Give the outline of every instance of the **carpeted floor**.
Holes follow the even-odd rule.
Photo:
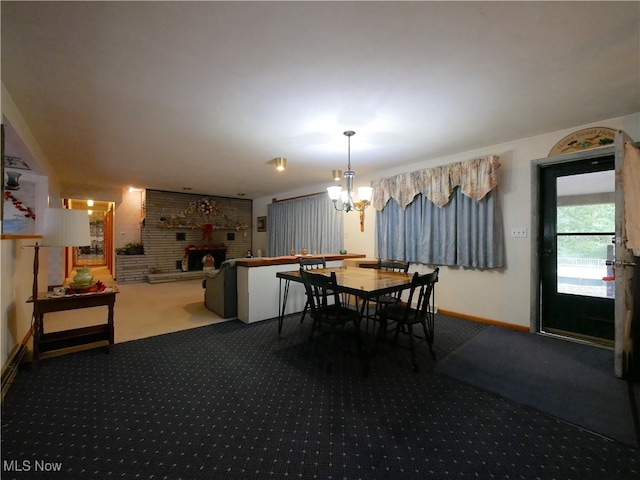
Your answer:
[[[637,448],[638,444],[635,425],[636,403],[640,403],[640,392],[633,392],[634,387],[623,380],[616,378],[613,373],[613,351],[560,339],[496,327],[489,327],[440,362],[436,368],[437,373],[444,374],[549,414],[563,420]],[[629,397],[630,389],[635,397],[632,402]]]
[[[97,349],[46,359],[38,372],[21,371],[6,398],[2,419],[2,478],[49,478],[72,479],[98,478],[229,479],[299,478],[304,479],[445,479],[456,478],[505,479],[631,479],[640,476],[640,451],[593,434],[538,411],[434,372],[435,364],[424,345],[419,348],[420,373],[413,373],[407,350],[381,347],[371,360],[371,374],[364,378],[348,342],[329,373],[322,358],[327,350],[318,347],[309,361],[302,358],[302,348],[310,323],[299,324],[299,316],[289,316],[281,337],[277,336],[277,319],[249,325],[234,321],[118,344],[112,356]],[[486,328],[478,323],[437,315],[435,352],[442,359]]]

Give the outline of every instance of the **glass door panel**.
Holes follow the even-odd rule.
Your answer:
[[[606,157],[597,161],[586,160],[544,167],[541,178],[542,245],[541,258],[541,331],[605,343],[612,343],[614,330],[613,306],[614,290],[613,271],[606,261],[613,259],[614,247],[612,240],[615,234],[615,174],[613,168],[613,158]]]

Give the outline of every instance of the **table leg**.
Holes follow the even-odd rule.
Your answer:
[[[109,302],[108,307],[108,322],[109,334],[108,349],[108,353],[112,353],[114,348],[115,339],[114,330],[115,332],[114,325],[114,308],[115,298],[113,302]]]
[[[290,283],[290,280],[287,279],[285,280],[284,293],[282,291],[282,279],[280,279],[279,286],[279,298],[281,298],[281,302],[279,314],[278,333],[280,336],[282,329],[283,323],[288,295]]]
[[[40,341],[43,331],[43,313],[34,312],[33,337],[33,346],[31,366],[31,370],[35,370],[38,368],[38,364],[40,352]]]

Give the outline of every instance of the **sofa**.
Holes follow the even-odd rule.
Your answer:
[[[224,318],[237,317],[237,278],[236,259],[225,260],[221,265],[220,269],[214,272],[208,273],[203,281],[203,287],[205,290],[204,297],[205,307]]]

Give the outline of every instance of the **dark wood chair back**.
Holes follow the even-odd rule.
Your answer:
[[[388,260],[378,259],[378,269],[382,270],[399,272],[403,273],[407,273],[409,266],[409,262],[402,261],[396,260]]]
[[[403,273],[407,273],[409,268],[409,262],[407,262],[396,260],[388,260],[378,259],[377,269],[385,271],[389,271]],[[389,295],[383,295],[376,300],[376,309],[380,308],[380,306],[398,302],[400,300],[402,291]]]
[[[322,269],[326,268],[326,261],[324,257],[320,258],[299,258],[299,263],[301,268],[304,268],[304,270]]]
[[[318,274],[304,269],[301,265],[300,270],[300,275],[304,285],[307,296],[307,304],[310,310],[311,316],[315,319],[321,312],[321,310],[331,305],[337,307],[341,307],[341,300],[336,288],[337,282],[335,272],[333,272],[329,275]],[[328,300],[333,296],[333,302]]]
[[[405,311],[403,323],[408,324],[422,323],[429,315],[433,315],[433,311],[435,307],[435,298],[433,294],[435,285],[438,280],[439,268],[435,268],[433,272],[427,274],[419,275],[417,271],[413,276],[408,298],[405,307]],[[416,296],[415,308],[413,307]]]

